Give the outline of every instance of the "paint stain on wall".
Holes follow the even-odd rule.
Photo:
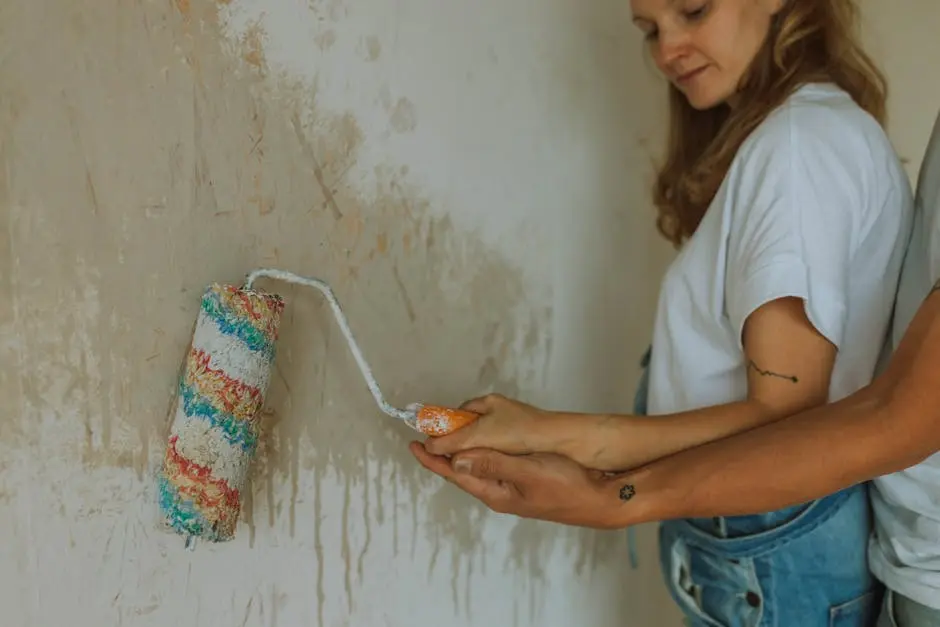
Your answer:
[[[417,118],[415,105],[411,101],[403,97],[398,99],[392,107],[390,113],[390,123],[393,129],[399,132],[406,132],[414,130],[417,124]]]
[[[378,37],[374,35],[372,35],[366,38],[365,43],[366,59],[369,61],[375,61],[379,59],[382,50],[381,43]]]
[[[265,66],[264,51],[264,30],[260,23],[254,23],[247,28],[243,34],[241,43],[243,50],[242,57],[246,63],[259,70]]]
[[[325,51],[331,48],[336,42],[337,35],[334,29],[328,29],[314,36],[314,40],[321,51]]]
[[[394,130],[401,133],[409,132],[415,129],[417,125],[417,114],[416,107],[412,101],[405,97],[400,97],[393,100],[391,89],[387,84],[383,84],[378,91],[376,102],[389,114],[389,126]]]

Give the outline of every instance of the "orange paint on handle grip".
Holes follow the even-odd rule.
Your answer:
[[[430,436],[444,436],[472,423],[481,416],[477,413],[465,410],[436,406],[425,405],[418,409],[416,423],[419,431]]]

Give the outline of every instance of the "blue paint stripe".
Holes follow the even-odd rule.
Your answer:
[[[269,360],[273,360],[275,347],[272,339],[249,319],[242,316],[225,304],[218,293],[213,291],[207,291],[204,295],[201,306],[204,313],[214,321],[223,334],[237,338],[241,341],[250,349],[261,353]]]
[[[213,405],[210,400],[200,394],[195,386],[185,384],[185,380],[181,380],[179,386],[179,395],[182,400],[185,416],[199,418],[206,421],[213,427],[217,429],[229,443],[250,454],[256,446],[258,437],[250,422],[236,417],[220,410]]]
[[[174,486],[165,475],[161,475],[158,480],[159,500],[160,507],[169,526],[179,533],[207,538],[213,541],[217,541],[221,538],[208,521],[195,507],[192,501],[182,498]]]

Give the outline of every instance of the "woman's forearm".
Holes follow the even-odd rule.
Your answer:
[[[772,409],[753,401],[744,401],[662,416],[594,415],[563,414],[556,418],[551,443],[546,443],[546,449],[563,454],[589,467],[601,470],[612,471],[634,468],[660,458],[750,429],[783,417],[786,412]]]

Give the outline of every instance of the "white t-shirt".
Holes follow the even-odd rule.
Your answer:
[[[833,84],[810,84],[797,91],[751,134],[739,151],[700,226],[667,271],[662,284],[654,330],[649,375],[649,414],[672,413],[743,400],[747,394],[746,361],[742,344],[742,330],[747,317],[764,303],[784,297],[802,297],[810,322],[838,348],[830,390],[830,400],[842,398],[870,382],[889,329],[900,271],[913,220],[913,200],[909,180],[884,130],[842,90]]]
[[[890,588],[929,607],[940,610],[940,452],[906,470],[875,479],[872,494],[876,525],[869,551],[872,572]],[[940,277],[940,118],[938,116],[919,176],[914,231],[903,267],[897,301],[893,332],[893,342],[896,347],[928,293]]]

